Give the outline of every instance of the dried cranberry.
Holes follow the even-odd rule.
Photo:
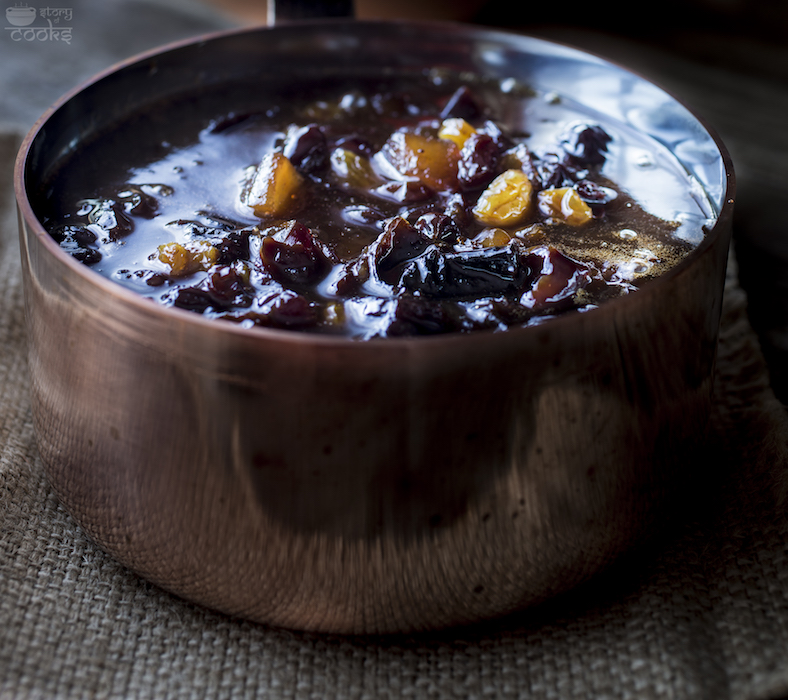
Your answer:
[[[572,161],[585,167],[598,166],[604,163],[606,159],[607,145],[612,139],[601,126],[595,125],[578,124],[569,129],[563,136],[561,145]]]
[[[284,154],[296,168],[305,173],[311,173],[319,171],[327,165],[329,152],[325,136],[320,128],[315,123],[298,129],[289,135],[284,147]]]
[[[582,200],[586,202],[591,208],[594,216],[598,218],[604,215],[605,211],[605,205],[617,197],[617,193],[613,190],[609,188],[603,187],[591,180],[584,179],[575,184],[575,189]]]
[[[475,189],[485,186],[495,176],[500,157],[500,148],[493,138],[487,134],[477,132],[468,138],[462,148],[458,168],[458,178],[461,185],[464,189]]]
[[[303,288],[314,284],[324,277],[330,266],[328,259],[316,242],[310,230],[300,222],[294,222],[282,242],[271,235],[263,239],[261,246],[261,257],[264,265],[273,278],[285,285]]]

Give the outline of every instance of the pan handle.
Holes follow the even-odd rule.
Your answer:
[[[294,21],[310,19],[337,17],[354,17],[354,0],[267,0],[267,22],[268,26]]]

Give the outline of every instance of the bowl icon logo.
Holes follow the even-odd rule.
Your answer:
[[[25,5],[17,6],[6,8],[6,17],[8,22],[14,26],[21,27],[30,25],[36,18],[37,13],[35,8]]]

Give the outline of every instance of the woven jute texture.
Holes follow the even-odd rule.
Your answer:
[[[718,700],[773,700],[788,696],[788,471],[788,417],[770,389],[767,370],[746,314],[746,297],[737,284],[735,258],[731,257],[725,295],[709,458],[715,460],[712,476],[694,507],[678,515],[670,529],[580,589],[539,609],[476,627],[414,637],[370,638],[331,637],[270,628],[223,616],[172,597],[125,569],[96,547],[63,509],[49,488],[37,450],[31,421],[25,353],[24,317],[10,169],[22,132],[9,127],[0,137],[0,519],[0,698],[193,698],[212,697],[321,698],[664,698]]]

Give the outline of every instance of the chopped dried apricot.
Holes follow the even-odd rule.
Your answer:
[[[583,201],[575,189],[568,187],[546,189],[539,192],[537,196],[540,209],[546,216],[563,221],[571,226],[577,227],[585,224],[593,218],[593,213],[589,205]]]
[[[511,169],[504,172],[495,178],[482,193],[473,209],[473,214],[477,221],[484,225],[491,226],[513,226],[521,223],[527,218],[531,211],[532,197],[532,183],[522,170]]]
[[[470,136],[477,133],[475,128],[465,120],[457,117],[453,117],[444,120],[441,124],[438,133],[438,138],[449,140],[453,142],[461,149]]]
[[[182,244],[175,242],[171,242],[158,246],[158,260],[170,266],[170,274],[174,277],[184,277],[201,270],[206,270],[214,264],[218,257],[219,251],[209,243],[197,242]]]
[[[457,173],[460,150],[452,141],[428,135],[403,130],[393,133],[382,148],[382,156],[402,175],[419,179],[422,183],[435,192],[456,191],[458,187]]]
[[[263,157],[254,174],[247,194],[246,203],[253,208],[255,215],[261,218],[281,218],[291,213],[297,209],[299,202],[299,194],[302,188],[303,178],[294,165],[282,154],[278,152],[272,152]]]

